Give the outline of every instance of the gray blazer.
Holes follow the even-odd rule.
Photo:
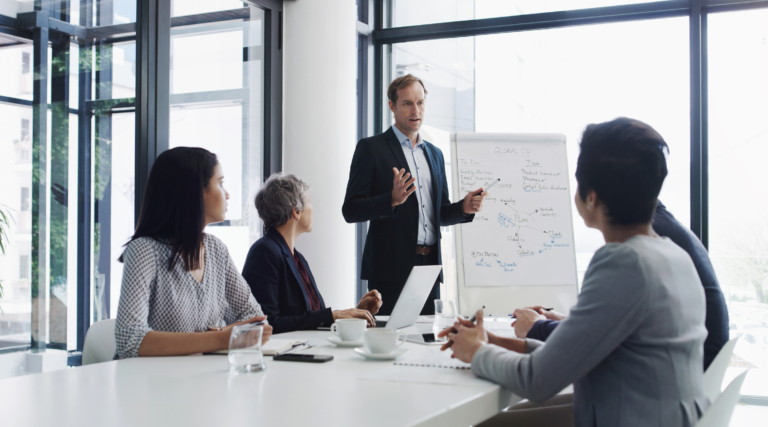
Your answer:
[[[693,426],[710,403],[703,392],[703,343],[707,334],[705,327],[705,299],[702,286],[690,257],[669,239],[636,236],[621,244],[607,244],[596,252],[586,273],[577,304],[545,343],[529,339],[526,343],[528,354],[519,354],[490,344],[481,347],[472,360],[472,371],[477,375],[500,384],[517,394],[538,403],[549,399],[569,384],[574,383],[574,413],[576,426]]]

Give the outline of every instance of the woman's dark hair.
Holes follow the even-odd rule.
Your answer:
[[[177,147],[164,152],[157,157],[151,169],[146,186],[137,227],[134,234],[128,243],[142,237],[148,237],[162,241],[167,241],[172,247],[172,254],[168,267],[172,271],[177,260],[181,259],[189,270],[197,270],[200,266],[200,256],[205,216],[204,211],[204,191],[207,187],[218,162],[216,155],[202,148],[184,147]],[[123,261],[122,254],[118,261]]]
[[[665,152],[669,152],[668,146],[658,132],[648,125],[639,121],[622,117],[608,122],[597,124],[590,124],[583,133],[576,173],[580,199],[585,200],[589,192],[594,190],[601,202],[605,205],[607,214],[611,223],[617,225],[633,225],[651,222],[661,188],[667,173]]]

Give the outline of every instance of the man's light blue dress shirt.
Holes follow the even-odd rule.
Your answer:
[[[435,210],[433,204],[433,195],[431,171],[426,158],[424,141],[417,135],[416,147],[413,147],[412,141],[401,132],[394,124],[392,128],[400,143],[405,155],[411,175],[415,178],[416,191],[414,193],[417,199],[419,206],[419,219],[418,236],[417,241],[418,245],[434,245],[437,241],[437,230],[435,224]]]

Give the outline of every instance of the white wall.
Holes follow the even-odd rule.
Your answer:
[[[355,226],[344,221],[341,211],[352,156],[356,142],[356,8],[354,0],[299,0],[284,3],[283,78],[283,172],[295,174],[310,185],[314,217],[313,232],[300,236],[296,247],[307,259],[327,306],[337,309],[352,308],[356,302]]]

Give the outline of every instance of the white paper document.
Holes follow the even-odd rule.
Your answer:
[[[394,382],[417,383],[468,386],[486,385],[490,383],[477,377],[470,370],[471,365],[450,357],[451,351],[444,351],[412,359],[405,358],[397,362],[393,366],[364,375],[360,378],[366,380],[389,381]]]

